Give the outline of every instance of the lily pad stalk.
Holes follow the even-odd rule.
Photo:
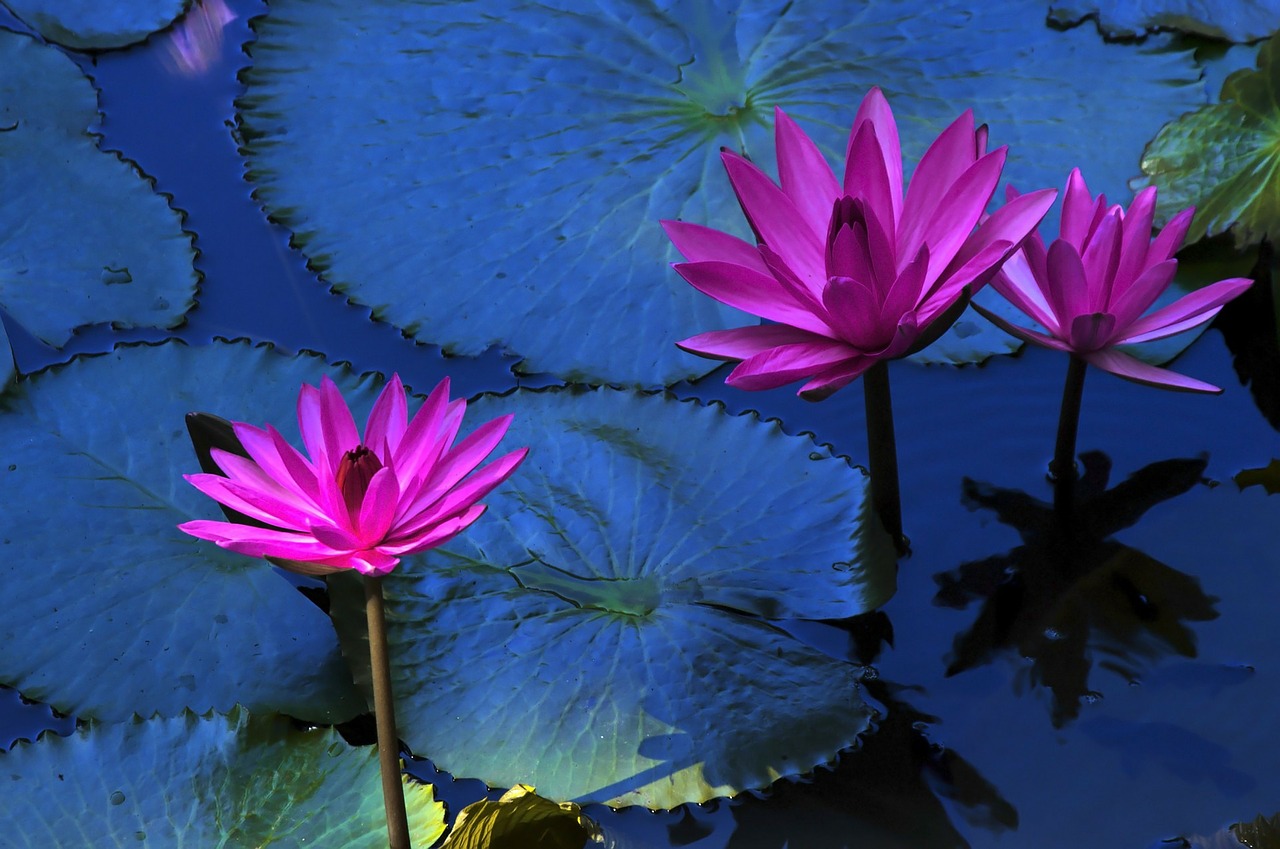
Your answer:
[[[669,237],[687,261],[673,267],[691,285],[717,300],[766,319],[769,323],[704,333],[679,342],[680,348],[700,356],[739,363],[725,383],[746,390],[770,389],[804,379],[798,395],[810,400],[823,399],[864,374],[873,499],[887,531],[903,543],[887,361],[911,355],[935,341],[961,314],[969,298],[1021,244],[1048,211],[1056,193],[1051,189],[1024,195],[984,217],[1005,163],[1006,147],[986,152],[986,127],[975,127],[972,111],[963,112],[929,147],[906,186],[896,121],[882,92],[872,87],[859,108],[849,138],[843,182],[839,182],[818,147],[781,109],[774,110],[779,183],[745,158],[728,150],[722,153],[724,166],[757,241],[756,246],[700,224],[663,221]]]
[[[186,479],[241,521],[196,520],[179,525],[181,530],[239,553],[268,558],[285,569],[316,576],[353,570],[363,576],[377,736],[390,849],[411,847],[403,790],[387,646],[382,577],[392,571],[403,556],[421,552],[451,540],[486,510],[479,500],[508,478],[527,454],[527,448],[508,453],[477,471],[477,467],[496,448],[513,419],[509,414],[485,423],[455,445],[466,407],[465,399],[449,400],[449,380],[441,381],[410,422],[405,389],[394,374],[373,406],[362,438],[336,385],[325,376],[319,388],[304,384],[298,400],[299,427],[310,459],[291,446],[274,427],[258,428],[242,422],[231,423],[232,434],[244,453],[211,446],[208,454],[223,474],[187,474]]]

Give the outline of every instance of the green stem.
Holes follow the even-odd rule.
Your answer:
[[[376,728],[384,803],[390,849],[411,849],[401,774],[399,740],[396,728],[387,643],[382,581],[379,576],[365,575],[364,581]]]
[[[1050,475],[1054,485],[1054,506],[1060,517],[1069,518],[1072,512],[1077,478],[1077,470],[1075,457],[1078,427],[1087,363],[1077,355],[1071,354],[1064,387],[1054,455],[1050,465]]]
[[[863,375],[870,471],[870,485],[872,502],[885,528],[893,539],[900,554],[905,553],[906,548],[902,527],[898,470],[888,367],[886,361],[879,361]]]

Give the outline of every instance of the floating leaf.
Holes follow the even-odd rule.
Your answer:
[[[72,62],[52,47],[43,46],[26,36],[0,30],[0,196],[0,231],[7,235],[0,257],[0,303],[20,325],[50,345],[62,346],[78,326],[110,322],[120,327],[177,325],[194,301],[196,283],[191,236],[182,230],[180,218],[137,170],[116,155],[100,151],[86,128],[98,120],[95,89]]]
[[[593,5],[482,0],[471,4],[279,0],[256,24],[253,61],[239,105],[251,180],[270,213],[295,231],[297,243],[332,286],[418,338],[469,354],[499,343],[526,357],[524,368],[582,380],[664,385],[707,371],[707,363],[677,351],[673,342],[703,331],[740,325],[743,318],[694,291],[665,266],[675,255],[656,222],[677,217],[744,235],[748,232],[718,158],[721,145],[744,151],[767,168],[773,168],[772,106],[781,104],[819,141],[832,161],[842,157],[855,106],[871,85],[884,87],[900,119],[907,157],[914,160],[943,127],[969,106],[992,127],[992,143],[1012,146],[1006,176],[1024,191],[1062,184],[1071,166],[1080,165],[1093,185],[1120,201],[1138,162],[1125,158],[1167,121],[1205,101],[1191,53],[1171,51],[1164,36],[1140,46],[1104,44],[1094,33],[1048,29],[1041,0],[993,3],[876,1],[851,7],[814,0],[683,3],[616,0]]]
[[[325,366],[315,357],[288,358],[243,343],[194,349],[176,342],[158,346],[124,347],[104,356],[81,358],[13,385],[0,398],[0,580],[9,602],[0,609],[0,681],[68,713],[119,721],[134,713],[175,715],[185,708],[228,710],[235,702],[316,720],[340,722],[363,710],[326,617],[267,564],[231,553],[177,531],[179,521],[217,516],[217,507],[182,480],[181,473],[199,471],[183,422],[188,410],[207,409],[250,421],[272,421],[289,434],[299,384],[316,379]],[[356,381],[346,378],[342,389],[354,390]]]
[[[21,744],[0,759],[5,775],[5,845],[11,849],[58,847],[215,847],[307,846],[317,849],[385,849],[387,840],[376,749],[349,747],[334,730],[299,730],[281,716],[251,716],[237,708],[228,716],[186,714],[169,719],[139,719],[115,725],[96,725],[67,738],[48,735],[35,744]],[[410,826],[418,846],[428,847],[444,831],[443,806],[434,800],[431,786],[405,780],[405,793]]]
[[[1272,459],[1265,467],[1241,470],[1233,479],[1239,488],[1243,489],[1253,486],[1262,486],[1268,495],[1280,494],[1280,460]]]
[[[1185,207],[1194,206],[1198,210],[1187,237],[1188,242],[1232,229],[1238,245],[1251,244],[1280,234],[1280,54],[1280,34],[1264,44],[1257,57],[1257,69],[1238,70],[1224,81],[1219,103],[1206,106],[1166,125],[1148,145],[1141,161],[1146,182],[1159,186],[1157,214],[1165,220]]]
[[[787,437],[777,424],[665,398],[614,391],[558,390],[481,398],[473,406],[481,420],[509,412],[516,416],[508,440],[534,446],[522,469],[487,499],[489,511],[481,521],[441,549],[409,560],[385,579],[392,674],[401,737],[444,769],[505,787],[527,780],[550,798],[668,807],[765,786],[779,776],[806,772],[856,741],[871,714],[857,694],[858,667],[817,653],[764,620],[775,618],[842,618],[880,606],[895,588],[891,543],[870,510],[864,475],[807,438]],[[334,593],[333,613],[353,667],[367,662],[358,587]]]
[[[1158,30],[1175,30],[1235,42],[1249,42],[1265,38],[1272,34],[1280,23],[1280,0],[1108,0],[1104,3],[1093,0],[1070,0],[1065,3],[1054,3],[1050,6],[1049,19],[1059,24],[1074,25],[1091,15],[1097,17],[1100,30],[1110,38],[1126,38],[1139,37]]]
[[[517,784],[496,802],[485,800],[470,804],[461,811],[442,849],[559,849],[582,849],[591,841],[598,841],[599,831],[595,824],[583,814],[579,806],[571,802],[556,803],[537,795],[532,787]]]
[[[141,41],[153,32],[163,29],[179,17],[190,0],[135,0],[104,2],[97,0],[3,0],[3,5],[48,40],[70,48],[100,50],[123,47]]]

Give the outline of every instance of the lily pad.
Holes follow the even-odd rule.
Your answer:
[[[269,213],[294,231],[296,242],[329,284],[415,337],[469,355],[498,343],[525,357],[523,368],[577,380],[666,385],[708,371],[707,363],[677,352],[673,342],[696,333],[743,324],[744,318],[700,295],[664,266],[676,257],[656,222],[677,217],[744,235],[747,229],[719,160],[719,147],[730,146],[773,168],[772,107],[780,104],[814,136],[833,162],[842,158],[855,105],[872,84],[884,87],[899,118],[906,156],[913,161],[954,117],[969,106],[992,127],[992,141],[1013,149],[1006,176],[1024,191],[1059,184],[1076,164],[1115,201],[1124,200],[1140,147],[1161,125],[1206,100],[1192,57],[1161,35],[1140,46],[1106,44],[1088,31],[1059,32],[1045,26],[1043,0],[990,3],[877,0],[851,7],[812,0],[685,3],[614,0],[594,5],[480,0],[472,4],[277,0],[256,26],[246,94],[238,101],[250,177]]]
[[[191,235],[182,230],[180,217],[137,169],[114,154],[101,152],[87,128],[98,120],[95,90],[73,62],[56,50],[23,35],[0,30],[0,196],[0,230],[6,234],[5,249],[0,254],[0,306],[35,336],[55,347],[65,344],[77,326],[109,322],[119,327],[174,327],[194,302],[197,279]]]
[[[1238,245],[1252,244],[1280,234],[1280,34],[1265,43],[1257,55],[1257,68],[1235,71],[1224,82],[1219,102],[1186,115],[1164,127],[1147,147],[1142,159],[1143,181],[1160,187],[1157,215],[1165,220],[1189,205],[1198,209],[1187,236],[1188,242],[1231,230]]]
[[[188,485],[180,474],[199,470],[183,420],[191,409],[218,411],[246,420],[275,422],[288,434],[300,383],[317,378],[325,366],[317,357],[286,358],[266,349],[231,343],[196,349],[170,342],[164,345],[123,347],[107,355],[82,358],[13,384],[0,398],[0,581],[10,602],[0,607],[0,681],[65,712],[107,720],[194,711],[229,710],[235,703],[321,721],[343,721],[364,710],[325,615],[263,561],[244,558],[180,533],[175,525],[189,519],[218,517],[217,505]],[[341,387],[351,391],[357,382],[347,377]]]
[[[123,47],[142,41],[151,33],[163,29],[180,16],[191,0],[114,0],[108,3],[97,0],[3,0],[3,5],[48,40],[69,48],[99,50]]]
[[[351,748],[334,730],[299,730],[281,716],[252,716],[237,708],[230,715],[182,716],[94,726],[67,738],[48,735],[35,744],[21,744],[0,758],[6,778],[6,845],[12,849],[80,846],[101,849],[124,847],[304,846],[319,849],[384,849],[387,843],[377,756],[374,748]],[[405,780],[405,793],[410,826],[418,846],[430,846],[444,830],[443,806],[434,800],[431,786]]]
[[[1139,37],[1158,30],[1174,30],[1234,42],[1250,42],[1265,38],[1272,34],[1280,23],[1280,0],[1108,0],[1104,3],[1093,0],[1075,0],[1075,2],[1053,3],[1049,10],[1049,19],[1060,24],[1073,25],[1092,15],[1097,17],[1099,29],[1108,37],[1117,38]]]
[[[857,693],[860,668],[814,651],[766,621],[775,618],[842,618],[876,608],[892,594],[895,582],[893,546],[869,508],[865,475],[807,437],[788,437],[777,424],[664,397],[567,389],[482,398],[473,404],[480,419],[513,412],[511,443],[535,446],[519,472],[490,497],[487,517],[441,549],[407,560],[385,580],[393,684],[402,739],[447,771],[504,787],[527,781],[551,799],[666,808],[766,786],[779,776],[806,772],[855,742],[872,715]],[[350,576],[338,575],[332,613],[359,681],[368,682],[362,606]]]

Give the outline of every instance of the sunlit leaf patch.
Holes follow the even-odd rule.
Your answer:
[[[48,40],[70,48],[99,50],[122,47],[141,41],[148,35],[165,27],[176,19],[192,0],[113,0],[107,3],[96,0],[3,0],[3,5]]]

